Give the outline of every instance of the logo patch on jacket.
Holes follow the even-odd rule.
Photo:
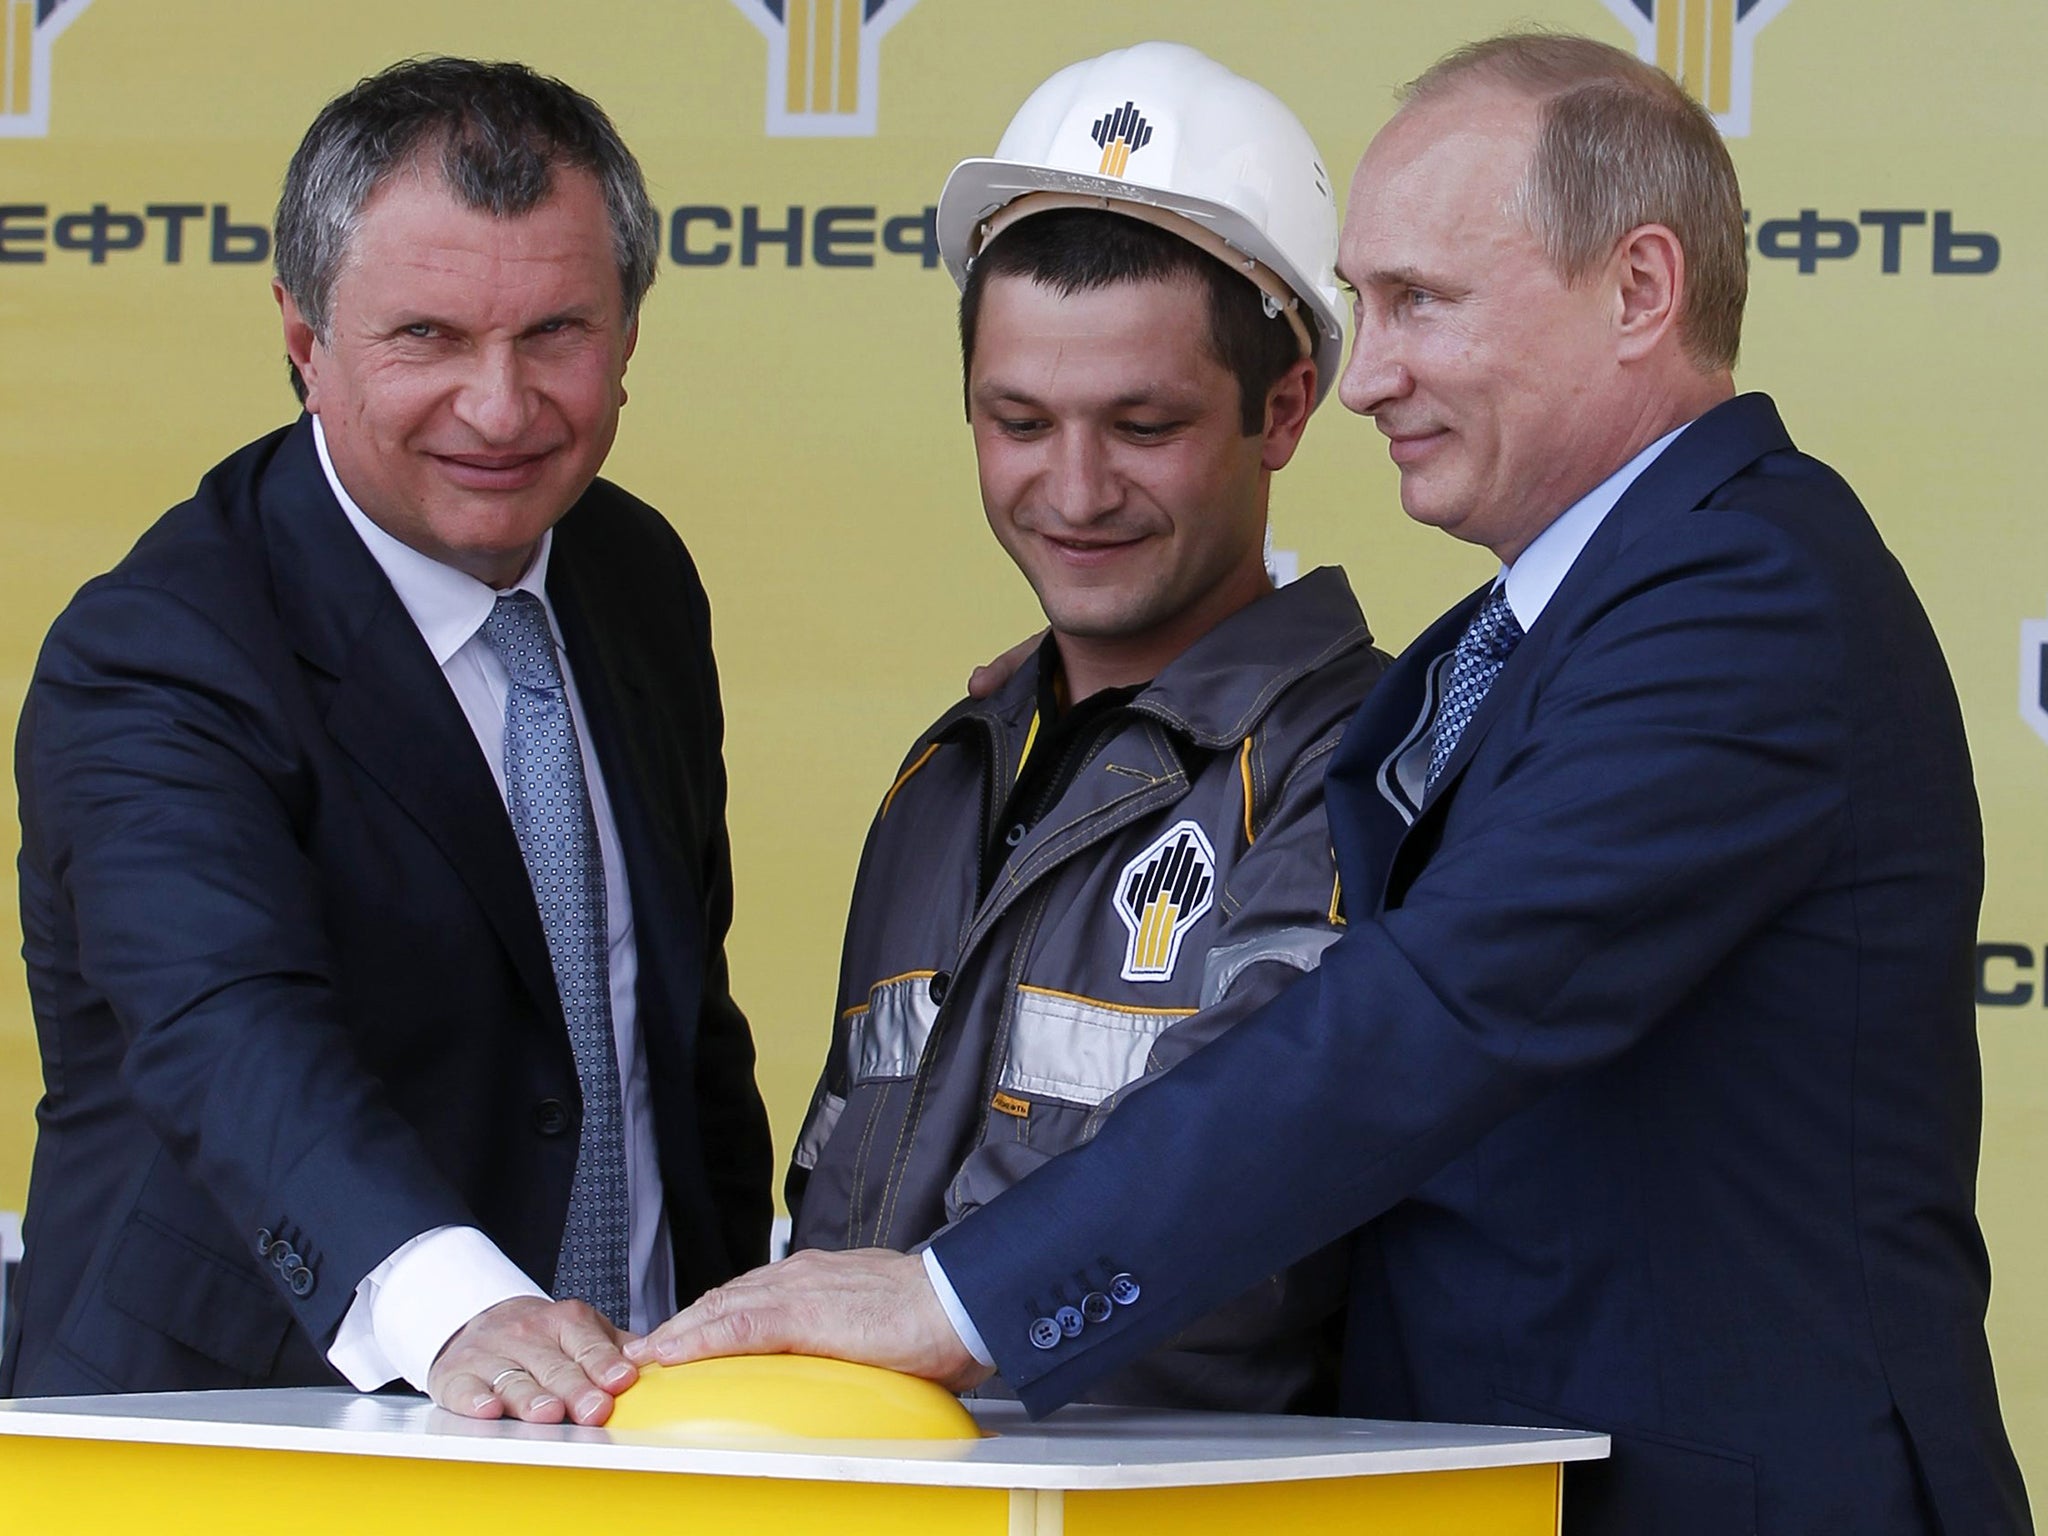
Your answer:
[[[1119,877],[1113,904],[1129,935],[1121,977],[1132,982],[1164,982],[1172,978],[1183,940],[1192,926],[1211,909],[1215,882],[1215,851],[1200,826],[1190,819],[1174,825],[1128,863]]]

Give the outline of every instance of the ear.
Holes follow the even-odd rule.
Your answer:
[[[318,396],[318,365],[315,361],[315,352],[318,342],[314,329],[305,319],[280,281],[272,279],[273,293],[280,307],[285,342],[289,359],[298,372],[306,391],[305,408],[316,415],[320,408]]]
[[[1315,403],[1317,376],[1315,364],[1310,358],[1297,361],[1272,387],[1266,399],[1262,467],[1270,472],[1284,468],[1295,452]]]
[[[629,397],[624,385],[624,379],[626,371],[637,345],[639,323],[637,315],[627,328],[624,339],[620,370],[619,401],[621,407],[628,402]]]
[[[1676,335],[1682,311],[1686,273],[1685,255],[1677,236],[1666,226],[1651,224],[1634,228],[1619,241],[1609,270],[1615,296],[1617,359],[1626,362],[1639,361]]]

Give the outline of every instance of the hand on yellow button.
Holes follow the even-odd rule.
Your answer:
[[[878,1367],[803,1355],[760,1355],[707,1359],[676,1366],[644,1365],[639,1382],[617,1397],[606,1427],[615,1431],[650,1432],[716,1439],[777,1437],[930,1440],[969,1440],[981,1437],[979,1428],[954,1396],[932,1382]]]

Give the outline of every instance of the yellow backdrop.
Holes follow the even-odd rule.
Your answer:
[[[670,229],[609,474],[666,510],[694,548],[714,598],[727,701],[740,910],[732,946],[737,990],[755,1021],[780,1146],[788,1148],[826,1037],[844,904],[864,826],[910,735],[952,699],[968,664],[1036,626],[1033,604],[982,526],[958,400],[950,284],[929,256],[924,218],[954,160],[991,150],[1009,113],[1036,81],[1075,58],[1154,35],[1187,40],[1278,91],[1306,120],[1341,182],[1402,82],[1455,42],[1531,19],[1637,47],[1684,71],[1729,131],[1753,213],[1753,292],[1741,383],[1775,393],[1799,438],[1858,485],[1933,612],[1964,697],[1986,807],[1990,875],[1980,971],[1987,1110],[1981,1208],[1998,1275],[1992,1324],[2008,1415],[2024,1461],[2048,1466],[2048,1256],[2034,1179],[2048,1152],[2048,824],[2035,807],[2048,771],[2048,544],[2029,467],[2044,383],[2047,219],[2038,164],[2047,128],[2048,7],[2024,0],[1936,8],[1906,0],[1354,0],[1032,0],[1028,6],[973,0],[369,0],[313,8],[267,0],[0,0],[0,714],[13,719],[42,633],[61,604],[228,450],[291,416],[262,234],[286,156],[320,101],[399,55],[440,51],[520,58],[569,79],[605,103],[642,159]],[[1488,569],[1487,557],[1404,523],[1378,435],[1332,406],[1277,489],[1276,539],[1308,565],[1345,563],[1383,643],[1396,648]],[[18,966],[0,973],[0,1207],[18,1209],[25,1190],[38,1065]]]

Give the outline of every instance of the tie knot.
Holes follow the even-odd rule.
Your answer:
[[[1492,662],[1505,662],[1524,634],[1508,600],[1506,586],[1503,582],[1492,590],[1472,621],[1460,646],[1461,650],[1469,649],[1479,657]]]
[[[481,630],[484,640],[503,663],[512,682],[523,688],[539,690],[560,690],[563,685],[550,627],[539,597],[529,591],[515,591],[499,595]]]

